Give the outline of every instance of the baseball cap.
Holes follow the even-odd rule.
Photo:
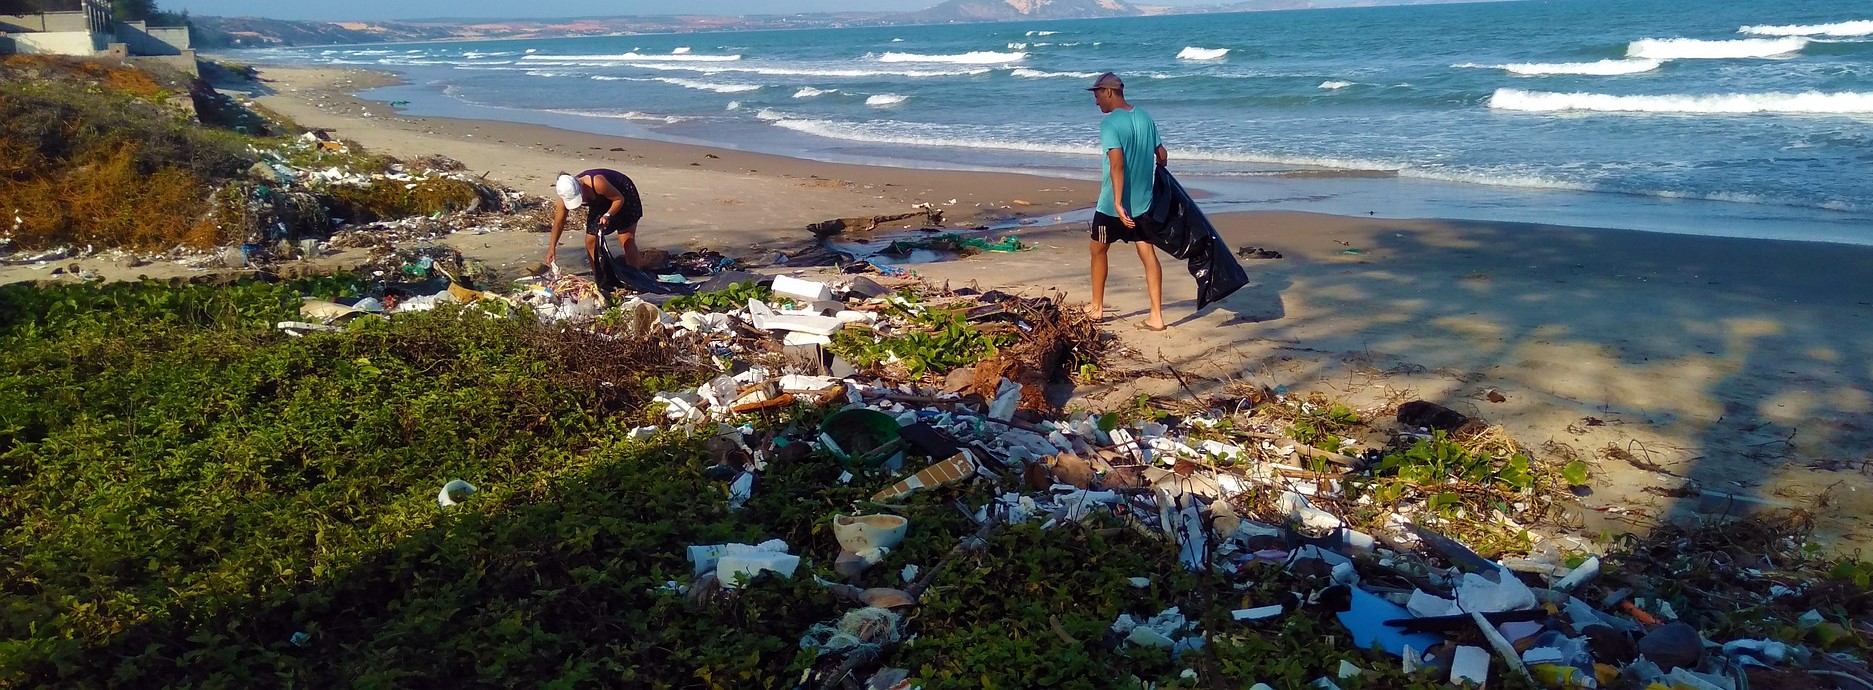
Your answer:
[[[563,200],[566,210],[576,210],[583,205],[583,195],[580,184],[572,175],[560,175],[556,182],[556,193]]]
[[[1108,72],[1099,76],[1096,80],[1093,86],[1087,89],[1089,91],[1095,91],[1101,89],[1124,89],[1123,81],[1114,73]]]

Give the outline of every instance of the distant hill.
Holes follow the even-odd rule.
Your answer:
[[[276,20],[252,17],[202,17],[190,17],[195,45],[199,48],[245,48],[275,46],[349,44],[447,39],[459,36],[459,31],[452,27],[386,22],[367,23]]]
[[[915,20],[935,22],[983,22],[1046,19],[1066,19],[1144,15],[1139,8],[1123,0],[950,0],[939,5],[915,14]]]

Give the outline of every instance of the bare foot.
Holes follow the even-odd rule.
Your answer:
[[[1095,304],[1087,306],[1084,313],[1095,320],[1103,320],[1104,310],[1104,306]]]

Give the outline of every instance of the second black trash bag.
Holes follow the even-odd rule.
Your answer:
[[[1152,206],[1139,226],[1147,241],[1186,262],[1188,270],[1198,284],[1198,309],[1225,298],[1248,284],[1246,272],[1234,258],[1227,245],[1181,185],[1163,166],[1156,169],[1154,196]]]
[[[594,267],[594,281],[602,291],[607,293],[619,289],[626,289],[640,294],[687,295],[696,293],[696,286],[685,284],[662,283],[653,276],[628,264],[621,258],[611,253],[603,237],[596,246],[596,261]]]

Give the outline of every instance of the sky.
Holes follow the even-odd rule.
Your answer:
[[[185,11],[198,15],[233,16],[257,16],[281,19],[341,20],[376,20],[438,18],[540,18],[582,16],[613,16],[643,14],[781,14],[832,11],[915,11],[939,4],[942,0],[694,0],[677,4],[664,0],[600,0],[596,2],[540,2],[536,0],[205,0],[158,0],[157,5],[165,11]],[[1215,4],[1218,0],[1153,0],[1145,4]]]

